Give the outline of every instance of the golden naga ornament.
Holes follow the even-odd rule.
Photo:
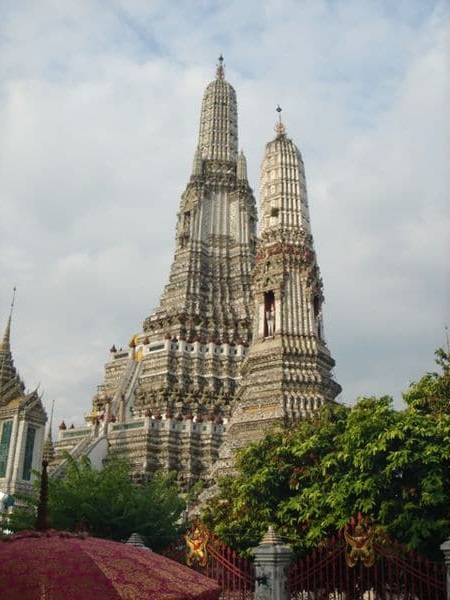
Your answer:
[[[375,561],[375,554],[374,545],[375,529],[369,519],[365,518],[359,513],[357,522],[352,533],[348,530],[347,525],[344,533],[345,539],[348,545],[345,556],[347,565],[353,568],[360,560],[365,567],[371,567]]]
[[[186,552],[186,564],[191,567],[195,562],[201,567],[206,566],[207,560],[207,551],[206,547],[209,538],[209,534],[204,524],[199,521],[197,521],[188,532],[185,537],[187,547]]]

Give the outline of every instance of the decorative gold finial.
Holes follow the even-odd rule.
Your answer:
[[[224,62],[225,61],[221,53],[218,60],[219,62],[217,66],[216,77],[218,79],[219,79],[223,80],[225,77]]]
[[[281,114],[282,110],[280,106],[278,104],[276,110],[278,113],[278,121],[275,126],[275,130],[277,134],[277,137],[283,137],[286,133],[286,129],[281,119]]]

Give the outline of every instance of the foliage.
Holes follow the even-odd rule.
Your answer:
[[[237,456],[237,476],[224,478],[221,482],[219,495],[208,504],[203,517],[219,537],[237,549],[247,552],[258,543],[271,524],[299,554],[313,550],[329,533],[340,528],[359,511],[371,517],[372,521],[412,549],[434,558],[439,556],[439,545],[450,533],[450,414],[446,411],[423,410],[422,404],[418,409],[415,399],[406,410],[395,411],[391,397],[359,399],[354,407],[326,406],[311,420],[301,422],[295,426],[269,433],[264,439],[243,449]],[[410,397],[419,398],[419,392],[411,386]],[[442,385],[437,380],[445,375],[433,377],[433,385]]]
[[[437,364],[442,370],[442,374],[435,372],[426,373],[418,382],[412,383],[407,391],[403,396],[406,403],[411,407],[422,412],[433,413],[437,415],[441,413],[450,414],[450,355],[441,348],[435,351],[435,360]]]
[[[78,462],[67,454],[67,467],[64,478],[49,478],[49,513],[51,526],[58,529],[70,531],[85,529],[93,536],[116,540],[125,540],[134,532],[139,533],[146,541],[149,547],[155,550],[163,549],[179,535],[176,523],[185,507],[184,501],[179,497],[173,476],[156,474],[149,482],[138,485],[132,482],[130,465],[126,461],[114,457],[110,459],[102,470],[95,470],[85,456]],[[34,527],[34,511],[26,510],[15,511],[9,527],[15,530]],[[38,501],[40,480],[36,484],[36,496],[28,501],[28,505],[36,507]]]

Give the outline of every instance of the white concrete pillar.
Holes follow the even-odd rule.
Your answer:
[[[273,528],[270,526],[259,546],[253,550],[255,557],[255,600],[289,600],[290,594],[287,585],[287,568],[291,562],[293,554],[293,549],[283,545],[280,536],[274,532]]]

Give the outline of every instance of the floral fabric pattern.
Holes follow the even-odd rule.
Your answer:
[[[30,532],[16,534],[0,542],[0,597],[4,600],[102,600],[116,599],[137,600],[145,599],[166,600],[186,599],[217,600],[221,591],[216,582],[183,565],[148,550],[107,540],[61,533],[52,530],[42,533]]]

